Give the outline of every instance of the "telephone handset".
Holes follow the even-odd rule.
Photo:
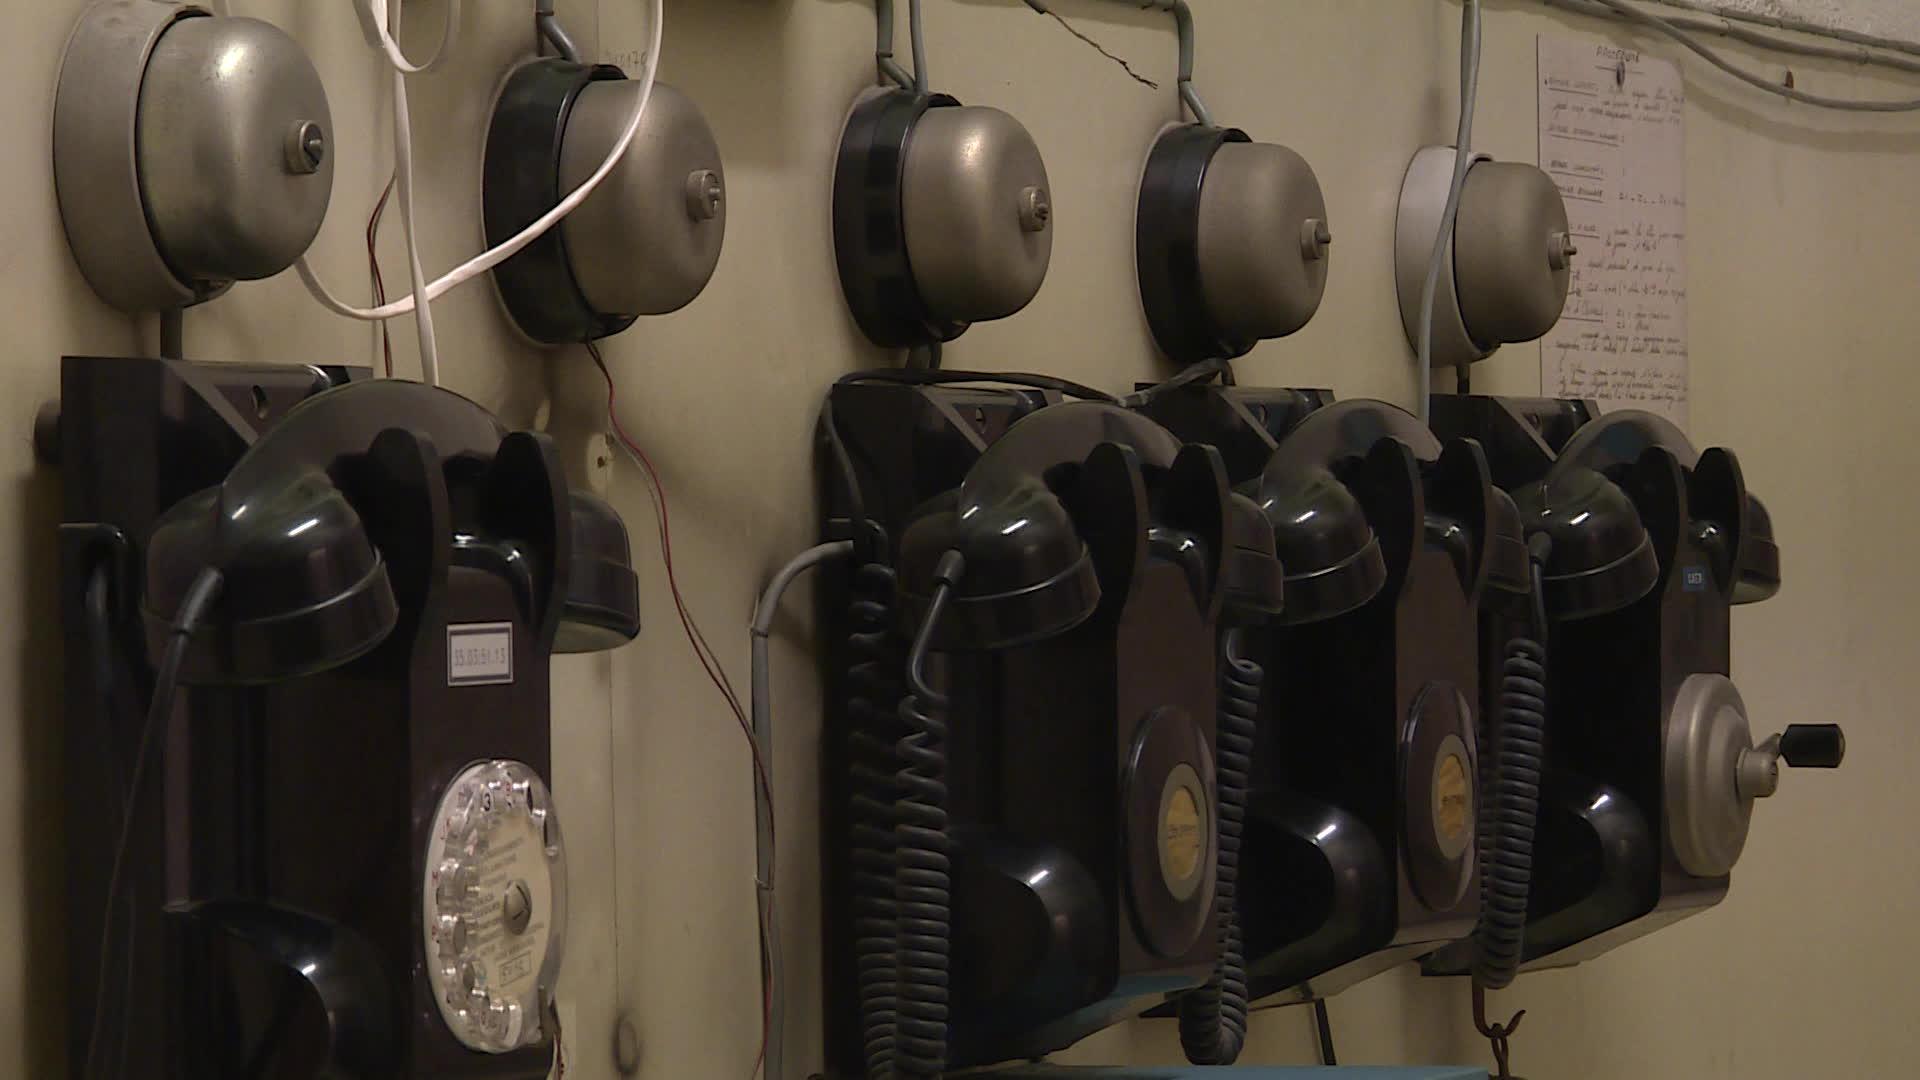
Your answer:
[[[1489,811],[1482,823],[1483,908],[1473,937],[1440,950],[1422,962],[1428,974],[1472,974],[1478,986],[1498,990],[1510,984],[1525,959],[1555,933],[1552,923],[1539,924],[1537,914],[1564,902],[1572,875],[1564,863],[1535,855],[1581,825],[1564,819],[1585,809],[1590,816],[1609,805],[1605,793],[1548,772],[1551,626],[1604,613],[1638,600],[1651,587],[1658,568],[1650,539],[1625,492],[1591,469],[1571,467],[1514,493],[1494,490],[1493,552],[1487,601],[1481,606],[1483,780]],[[1620,889],[1592,889],[1597,904],[1621,903]],[[1632,858],[1617,844],[1599,845],[1600,859]],[[1606,829],[1615,838],[1634,831],[1633,821]]]
[[[1048,1053],[1129,1015],[1167,991],[1207,983],[1225,933],[1217,906],[1214,624],[1229,593],[1260,594],[1259,537],[1247,549],[1217,456],[1111,404],[1046,404],[1017,419],[986,444],[954,489],[930,497],[899,523],[897,620],[899,709],[854,711],[852,895],[860,971],[898,971],[897,986],[860,983],[867,1070],[936,1071]],[[836,412],[849,445],[857,449],[876,433]],[[897,392],[918,402],[955,392],[918,387]]]
[[[1779,586],[1779,559],[1766,509],[1745,487],[1736,458],[1726,449],[1696,450],[1676,425],[1650,414],[1624,410],[1595,418],[1593,408],[1569,402],[1468,398],[1449,402],[1441,423],[1504,448],[1496,469],[1511,481],[1553,646],[1546,667],[1547,704],[1546,773],[1534,847],[1537,883],[1526,918],[1524,960],[1529,967],[1575,964],[1719,901],[1746,833],[1752,800],[1773,792],[1782,743],[1795,743],[1794,764],[1837,765],[1844,745],[1836,727],[1796,726],[1786,738],[1753,746],[1738,693],[1729,680],[1728,608],[1772,596]],[[1457,972],[1465,962],[1455,955],[1439,957]]]
[[[1723,448],[1696,449],[1683,431],[1663,416],[1634,410],[1621,410],[1582,426],[1567,442],[1558,457],[1604,474],[1618,474],[1635,466],[1648,450],[1659,449],[1671,454],[1687,481],[1688,512],[1700,534],[1696,537],[1728,590],[1731,604],[1755,603],[1775,595],[1780,587],[1779,553],[1768,512],[1760,499],[1746,488],[1733,452]]]
[[[100,520],[122,519],[145,558],[144,610],[152,652],[183,683],[181,735],[154,739],[161,754],[185,753],[158,773],[183,786],[129,851],[130,880],[148,882],[165,856],[164,891],[141,883],[135,902],[165,894],[164,934],[180,944],[147,973],[157,987],[187,985],[190,1008],[155,1014],[89,984],[88,1026],[114,1023],[118,1040],[154,1046],[185,1075],[287,1070],[345,1077],[432,1074],[544,1077],[556,1051],[551,1007],[566,909],[563,849],[549,791],[547,660],[563,633],[584,646],[625,641],[638,629],[624,529],[604,504],[570,492],[545,436],[508,432],[471,401],[414,383],[348,381],[277,412],[262,405],[264,423],[215,486],[183,496],[85,477]],[[167,408],[168,395],[221,388],[222,370],[158,361],[151,408]],[[70,442],[98,436],[112,417],[91,394],[71,400]],[[91,382],[92,369],[139,362],[69,360],[69,381]],[[138,506],[174,504],[149,525],[136,520]],[[188,428],[173,436],[205,445],[209,433]],[[173,713],[164,678],[156,716]],[[110,886],[105,911],[127,899]]]
[[[1484,457],[1470,441],[1441,442],[1405,410],[1369,400],[1334,403],[1326,392],[1196,385],[1150,396],[1143,408],[1184,438],[1220,446],[1238,490],[1261,509],[1284,571],[1285,608],[1245,631],[1245,646],[1267,669],[1252,763],[1241,902],[1252,996],[1320,997],[1468,933],[1478,906],[1475,835],[1479,796],[1475,713],[1479,695],[1472,627],[1489,572],[1491,485]]]
[[[1102,580],[1129,586],[1151,556],[1186,567],[1208,616],[1216,616],[1221,598],[1214,589],[1225,555],[1226,495],[1204,448],[1182,446],[1168,432],[1139,415],[1097,402],[1056,405],[1018,423],[986,450],[954,494],[952,506],[930,505],[916,515],[900,545],[906,617],[913,618],[931,592],[932,566],[949,551],[958,551],[973,568],[953,598],[958,643],[977,648],[1006,648],[1068,631],[1100,609]]]
[[[1553,472],[1583,468],[1624,476],[1656,522],[1662,554],[1658,587],[1664,618],[1700,618],[1719,629],[1711,643],[1693,641],[1682,656],[1663,637],[1661,697],[1665,714],[1658,767],[1666,878],[1725,878],[1744,847],[1754,800],[1775,794],[1780,763],[1819,768],[1837,768],[1844,756],[1844,736],[1837,724],[1791,725],[1784,732],[1756,745],[1748,727],[1745,706],[1729,677],[1726,609],[1772,596],[1780,585],[1779,557],[1765,506],[1747,490],[1736,455],[1724,448],[1695,449],[1684,433],[1664,417],[1626,410],[1589,423],[1568,441]]]

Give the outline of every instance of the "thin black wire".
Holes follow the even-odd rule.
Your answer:
[[[84,604],[99,731],[104,747],[110,786],[124,798],[127,788],[123,755],[114,731],[115,688],[118,683],[112,607],[113,594],[109,561],[102,560],[94,566],[88,581]],[[123,986],[129,989],[122,994],[121,1017],[136,974],[139,899],[137,890],[129,890],[124,949],[127,960]],[[131,1041],[123,1021],[114,1025],[117,1045],[115,1076],[124,1076]],[[123,801],[119,811],[124,815],[132,813],[131,805]],[[97,1012],[93,1023],[104,1024]],[[106,915],[111,926],[112,911]]]
[[[138,743],[108,883],[99,951],[96,992],[82,1074],[85,1078],[94,1075],[106,998],[111,938],[127,851],[137,814],[133,812],[147,772],[156,731],[166,726],[173,712],[179,675],[191,637],[220,592],[224,580],[217,570],[209,568],[202,570],[187,591],[175,619],[165,653],[157,671],[153,695]]]
[[[936,341],[922,346],[917,346],[909,350],[907,356],[907,369],[912,370],[939,370],[942,365],[944,351],[942,343]]]
[[[1049,8],[1040,0],[1026,0],[1027,6],[1039,13],[1049,16],[1074,37],[1094,49],[1097,53],[1116,64],[1133,80],[1149,88],[1159,90],[1159,84],[1137,72],[1125,59],[1111,52],[1099,42],[1078,29],[1065,18]]]
[[[849,504],[849,515],[857,546],[868,539],[866,530],[872,523],[867,515],[864,498],[850,454],[838,430],[834,415],[830,396],[823,408],[821,419],[822,432],[827,442]]]
[[[1186,386],[1204,382],[1217,376],[1221,378],[1223,385],[1234,385],[1231,362],[1223,358],[1216,358],[1193,364],[1163,382],[1132,393],[1121,398],[1121,404],[1130,408],[1140,408],[1165,394]]]
[[[1337,1055],[1333,1038],[1327,1002],[1324,998],[1318,998],[1313,1003],[1317,1040],[1323,1066],[1338,1066]]]
[[[849,373],[835,381],[839,385],[867,382],[890,382],[914,385],[932,385],[966,383],[998,383],[1055,391],[1067,396],[1110,404],[1120,404],[1116,396],[1073,381],[1024,372],[979,372],[937,369],[894,369],[888,368]]]
[[[937,582],[919,630],[912,642],[907,667],[909,686],[913,693],[935,708],[946,709],[951,703],[945,693],[931,686],[926,677],[926,658],[955,584],[964,568],[964,560],[958,551],[951,551],[943,556],[936,570]]]
[[[116,791],[124,794],[127,789],[124,774],[124,764],[117,741],[111,737],[116,672],[111,607],[112,594],[108,563],[103,560],[91,572],[85,599],[89,651],[93,665],[92,674],[99,720],[112,783]],[[129,804],[122,803],[121,813],[130,812]]]
[[[131,995],[136,975],[139,893],[137,888],[130,888],[127,910],[126,944],[126,962],[123,998]],[[131,1035],[123,1021],[119,1026],[115,1073],[116,1078],[127,1076],[127,1060],[131,1043]]]
[[[389,181],[371,213],[366,234],[374,307],[385,306],[387,295],[377,250],[379,231],[385,210],[397,185],[397,171]],[[381,336],[385,375],[388,379],[394,377],[392,342],[388,321],[382,320],[379,325]]]

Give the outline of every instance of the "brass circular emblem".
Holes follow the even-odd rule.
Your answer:
[[[1450,860],[1460,859],[1470,851],[1476,827],[1474,777],[1467,747],[1459,735],[1449,734],[1438,747],[1433,761],[1432,782],[1429,801],[1434,842],[1443,857]]]
[[[1182,788],[1175,790],[1162,826],[1163,838],[1162,842],[1167,851],[1167,860],[1172,877],[1182,879],[1191,876],[1197,868],[1204,845],[1200,831],[1201,821],[1198,805],[1190,792]]]
[[[1434,789],[1434,807],[1435,825],[1445,848],[1463,841],[1470,826],[1470,793],[1464,761],[1458,754],[1448,754],[1439,760],[1436,769]]]
[[[1182,764],[1171,770],[1162,792],[1157,839],[1161,872],[1168,890],[1176,899],[1184,900],[1192,896],[1205,877],[1204,861],[1209,848],[1209,822],[1204,790],[1198,775],[1190,766]]]

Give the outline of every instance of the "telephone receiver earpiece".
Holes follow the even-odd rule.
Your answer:
[[[1609,413],[1582,426],[1561,450],[1559,458],[1613,476],[1638,465],[1647,452],[1658,450],[1670,453],[1685,477],[1684,498],[1697,535],[1714,559],[1716,579],[1735,604],[1758,602],[1776,594],[1781,584],[1779,550],[1763,503],[1747,489],[1736,456],[1724,448],[1697,449],[1677,425],[1657,415],[1630,409]]]
[[[969,498],[966,491],[930,505],[908,528],[901,544],[901,583],[912,600],[903,612],[914,626],[927,597],[932,593],[938,563],[947,552],[959,551],[965,559],[965,574],[953,592],[947,616],[933,639],[936,648],[1008,648],[1064,633],[1088,619],[1099,606],[1102,591],[1093,558],[1063,501],[1036,475],[993,487],[988,498]]]
[[[1359,609],[1389,589],[1397,590],[1428,531],[1426,486],[1422,477],[1423,463],[1438,462],[1448,450],[1412,413],[1383,402],[1356,398],[1313,411],[1283,438],[1249,491],[1270,522],[1286,578],[1286,608],[1282,621],[1298,624],[1332,618]],[[1460,468],[1458,450],[1448,460],[1448,493]]]
[[[254,684],[310,675],[350,662],[377,647],[399,622],[400,610],[417,611],[455,558],[499,560],[493,567],[514,583],[540,647],[572,652],[612,648],[632,639],[639,631],[638,591],[625,527],[611,505],[585,492],[569,492],[548,439],[526,432],[509,433],[480,406],[449,392],[415,383],[381,380],[346,384],[307,400],[276,421],[229,472],[222,484],[184,500],[161,517],[147,549],[146,620],[151,641],[163,643],[193,581],[207,569],[225,579],[221,597],[189,647],[181,677],[187,682]]]
[[[1561,463],[1542,480],[1515,491],[1513,498],[1525,530],[1529,551],[1540,561],[1544,607],[1552,619],[1580,619],[1619,610],[1643,598],[1658,583],[1660,568],[1653,542],[1632,497],[1598,471],[1577,464]]]
[[[1747,498],[1747,518],[1739,549],[1738,576],[1732,595],[1733,604],[1753,603],[1768,599],[1777,594],[1781,585],[1780,555],[1773,531],[1770,514],[1761,500],[1749,491]]]
[[[1297,624],[1330,618],[1365,605],[1383,588],[1388,574],[1380,542],[1358,497],[1327,468],[1317,465],[1304,468],[1269,468],[1251,488],[1250,498],[1266,520],[1265,526],[1273,537],[1283,577],[1283,621]]]
[[[165,638],[193,582],[207,569],[218,570],[225,582],[209,624],[202,627],[183,667],[182,681],[255,685],[335,669],[375,648],[397,624],[398,606],[383,558],[369,539],[359,513],[326,473],[311,467],[292,475],[285,484],[238,490],[223,486],[192,495],[168,511],[156,526],[147,553],[145,612],[150,637]]]
[[[636,639],[641,627],[637,574],[633,570],[630,541],[623,520],[609,502],[588,492],[576,491],[569,493],[570,534],[572,548],[564,609],[554,647],[557,653],[595,652],[618,647]]]
[[[1067,632],[1094,615],[1104,601],[1120,595],[1149,556],[1153,513],[1144,473],[1151,468],[1194,482],[1204,472],[1217,502],[1225,499],[1224,468],[1189,452],[1183,462],[1182,445],[1169,431],[1143,416],[1106,403],[1080,402],[1049,406],[1017,422],[976,461],[958,490],[924,505],[901,539],[902,615],[914,626],[933,589],[940,561],[951,550],[962,554],[966,570],[952,591],[947,617],[933,640],[936,648],[1007,648]],[[1185,537],[1161,536],[1177,548],[1185,539],[1203,539],[1211,546],[1202,575],[1208,588],[1220,577],[1222,523],[1217,509],[1209,526],[1191,502],[1196,494],[1162,498],[1177,520],[1165,523],[1187,532]]]
[[[395,380],[366,380],[328,390],[291,409],[258,438],[217,487],[189,497],[163,514],[146,548],[146,619],[150,642],[162,643],[193,580],[208,568],[225,577],[222,594],[188,648],[180,677],[188,683],[255,684],[314,674],[349,662],[376,648],[397,625],[400,609],[418,604],[430,582],[444,579],[452,520],[446,469],[450,460],[520,458],[520,474],[535,474],[534,447],[516,449],[497,420],[477,405],[446,390]]]

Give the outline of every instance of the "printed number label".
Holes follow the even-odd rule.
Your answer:
[[[449,625],[448,632],[448,686],[510,684],[514,681],[513,666],[512,623]]]

